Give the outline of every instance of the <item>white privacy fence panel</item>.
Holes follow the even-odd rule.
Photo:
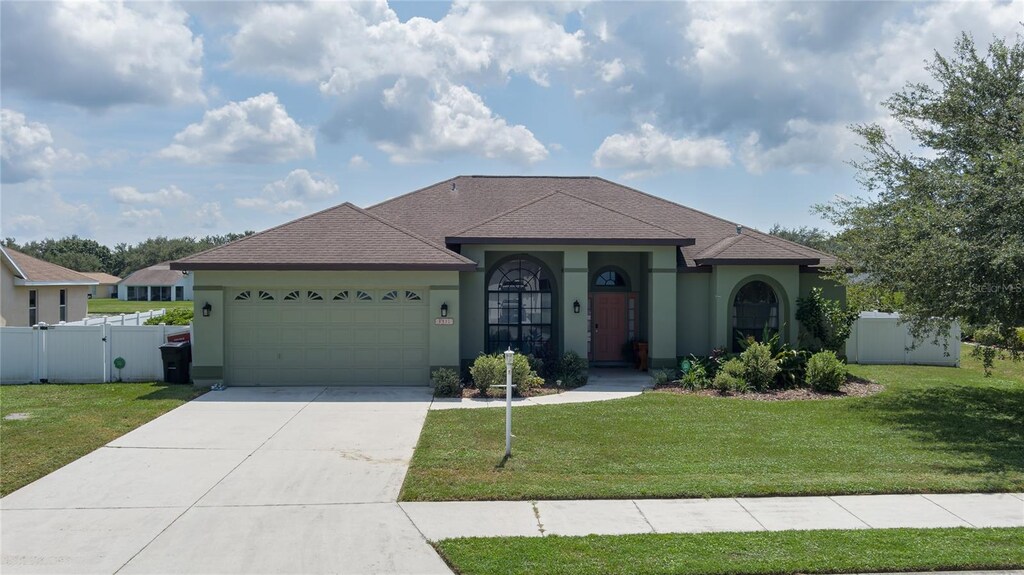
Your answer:
[[[899,315],[879,312],[863,312],[854,325],[846,346],[847,359],[850,363],[871,364],[909,364],[955,366],[960,365],[960,327],[957,321],[953,323],[949,333],[936,339],[934,334],[930,334],[917,342],[911,334],[909,325],[902,322]]]
[[[189,326],[124,326],[110,325],[88,326],[63,324],[44,328],[0,327],[0,384],[44,382],[58,383],[65,382],[88,383],[116,381],[161,381],[163,377],[163,364],[159,348],[166,340],[167,336],[192,331]],[[125,366],[120,370],[113,366],[116,358],[124,358]]]
[[[82,325],[86,326],[101,325],[137,326],[144,325],[146,321],[154,317],[160,317],[166,314],[166,308],[128,314],[112,315],[87,318],[74,322],[65,322],[58,325]]]
[[[37,343],[32,327],[1,327],[0,332],[0,382],[27,382],[35,379]]]

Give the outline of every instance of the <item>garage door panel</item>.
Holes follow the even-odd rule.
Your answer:
[[[356,334],[349,325],[344,327],[332,328],[329,332],[328,343],[334,346],[347,346],[356,343]]]
[[[340,323],[351,323],[353,320],[353,310],[347,306],[340,305],[338,306],[332,306],[325,315],[329,317],[331,323],[335,324]]]
[[[402,309],[402,321],[405,323],[418,324],[425,325],[428,321],[428,311],[424,305],[419,307],[406,307]]]

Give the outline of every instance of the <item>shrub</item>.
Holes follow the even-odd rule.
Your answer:
[[[541,357],[533,354],[527,354],[526,356],[531,370],[538,374],[542,379],[547,379],[549,366]]]
[[[721,368],[715,376],[713,382],[714,388],[722,392],[743,392],[748,391],[749,387],[745,379],[745,368],[743,362],[737,358],[733,358],[723,363]]]
[[[779,363],[773,358],[770,346],[764,343],[752,343],[743,352],[740,357],[740,361],[743,365],[745,381],[759,391],[770,388],[780,370]]]
[[[431,382],[434,388],[436,396],[447,397],[457,396],[461,393],[462,381],[457,371],[447,368],[440,368],[433,371],[431,375]]]
[[[535,373],[532,373],[517,383],[516,391],[522,396],[528,395],[545,383],[545,380]]]
[[[859,312],[853,308],[845,307],[837,300],[826,299],[821,288],[813,288],[808,296],[798,298],[796,317],[805,331],[825,349],[840,352],[851,334],[852,326],[859,316]]]
[[[808,351],[787,349],[774,357],[778,361],[780,370],[776,377],[776,386],[780,388],[802,387],[805,383],[807,363],[811,354]]]
[[[560,356],[555,371],[555,378],[562,381],[562,385],[566,387],[578,387],[587,383],[589,365],[586,359],[581,357],[576,353],[572,351],[567,351]]]
[[[673,380],[674,372],[666,369],[657,370],[652,373],[652,379],[655,386],[664,386],[670,384]]]
[[[822,392],[836,392],[846,380],[847,372],[845,364],[830,349],[813,354],[808,361],[806,375],[807,382],[814,390]]]
[[[690,360],[690,366],[688,370],[683,373],[679,381],[681,386],[687,389],[693,390],[706,389],[711,383],[711,379],[708,375],[708,371],[704,364],[695,358]]]
[[[190,325],[194,316],[193,310],[189,309],[183,309],[179,308],[166,311],[164,315],[160,316],[152,317],[145,321],[145,325],[158,325],[162,324],[171,325]]]
[[[505,382],[505,365],[504,358],[499,355],[492,355],[481,354],[476,359],[470,368],[470,372],[474,385],[482,394],[486,394],[490,387],[497,385],[503,385]]]

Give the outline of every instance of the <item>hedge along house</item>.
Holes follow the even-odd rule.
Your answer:
[[[194,271],[196,316],[194,323],[193,375],[198,385],[224,382],[229,385],[336,384],[426,385],[433,367],[466,367],[478,354],[511,348],[548,357],[573,350],[597,365],[621,365],[633,341],[648,341],[651,367],[675,366],[678,356],[731,347],[738,334],[760,337],[764,327],[781,331],[783,341],[797,342],[796,299],[816,287],[825,288],[827,297],[844,299],[843,289],[822,278],[821,269],[835,262],[831,256],[600,178],[460,176],[363,209],[347,203],[172,263],[172,269]]]

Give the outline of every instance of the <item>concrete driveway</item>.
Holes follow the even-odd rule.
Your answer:
[[[451,573],[395,501],[432,398],[428,388],[235,388],[207,394],[152,421],[88,455],[0,500],[2,559],[0,570],[5,573]]]

